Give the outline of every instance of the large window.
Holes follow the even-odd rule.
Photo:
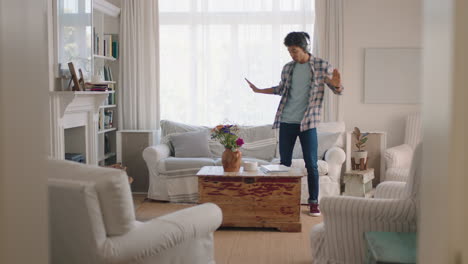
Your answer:
[[[243,79],[248,79],[260,88],[267,88],[279,84],[282,67],[291,60],[283,41],[285,36],[292,31],[306,31],[313,37],[314,9],[314,0],[159,0],[160,20],[161,118],[185,123],[205,125],[215,125],[226,120],[243,125],[273,123],[280,97],[275,95],[254,94]]]
[[[57,37],[58,55],[58,62],[60,65],[60,70],[67,72],[68,70],[68,62],[73,62],[76,70],[81,69],[86,79],[90,79],[92,70],[91,63],[91,52],[92,48],[91,44],[92,34],[91,26],[92,22],[91,12],[92,0],[57,0],[57,27],[58,33]]]

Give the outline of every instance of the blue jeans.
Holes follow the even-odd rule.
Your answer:
[[[318,144],[316,127],[302,132],[300,130],[300,124],[280,123],[279,140],[279,147],[281,162],[282,165],[291,166],[293,149],[298,135],[299,137],[302,148],[305,165],[307,170],[309,197],[308,202],[310,203],[318,201],[319,187],[319,177],[317,163],[317,154]]]

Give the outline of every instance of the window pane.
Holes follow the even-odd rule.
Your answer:
[[[64,0],[63,5],[63,13],[68,14],[78,13],[79,8],[78,5],[78,1],[80,0]]]
[[[87,6],[91,7],[91,0],[58,0],[57,21],[57,35],[58,47],[62,47],[58,51],[58,62],[60,65],[60,70],[66,70],[61,74],[68,72],[68,62],[73,62],[77,75],[80,68],[84,75],[85,79],[90,79],[92,70],[91,63],[91,41],[92,36],[91,23],[91,13],[85,12]]]
[[[192,0],[159,0],[159,5],[158,7],[160,12],[186,12],[190,10],[190,1]],[[194,3],[197,0],[193,0]]]
[[[314,19],[313,0],[295,0],[290,2],[278,0],[194,0],[189,3],[179,5],[179,1],[160,0],[167,5],[161,7],[160,25],[161,89],[161,118],[198,125],[215,125],[227,121],[243,125],[265,124],[272,123],[281,97],[254,93],[243,78],[248,79],[261,88],[267,88],[278,85],[283,65],[292,60],[283,43],[285,35],[292,31],[307,31],[312,37]]]
[[[208,11],[211,12],[249,12],[268,11],[272,11],[272,0],[239,0],[235,1],[231,0],[208,0]]]
[[[297,0],[280,0],[280,10],[283,11],[299,11],[303,9],[304,7],[301,5],[303,1]]]
[[[161,97],[166,103],[161,104],[161,115],[170,117],[173,120],[183,120],[190,115],[191,108],[187,107],[191,104],[191,99],[195,90],[191,84],[192,72],[191,57],[190,26],[161,26],[160,31],[160,35],[161,39],[160,44],[161,51],[160,55],[161,71],[161,75],[160,79],[161,85]]]

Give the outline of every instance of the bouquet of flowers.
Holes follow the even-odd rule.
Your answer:
[[[241,147],[244,143],[244,140],[237,135],[239,128],[235,125],[219,125],[217,126],[211,130],[211,138],[214,139],[218,140],[226,149],[230,149],[231,151],[236,152],[240,146]]]

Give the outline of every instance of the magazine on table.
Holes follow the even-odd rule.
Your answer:
[[[274,164],[276,165],[261,165],[260,168],[264,173],[284,172],[288,172],[290,169],[291,168],[284,165],[278,165]]]

